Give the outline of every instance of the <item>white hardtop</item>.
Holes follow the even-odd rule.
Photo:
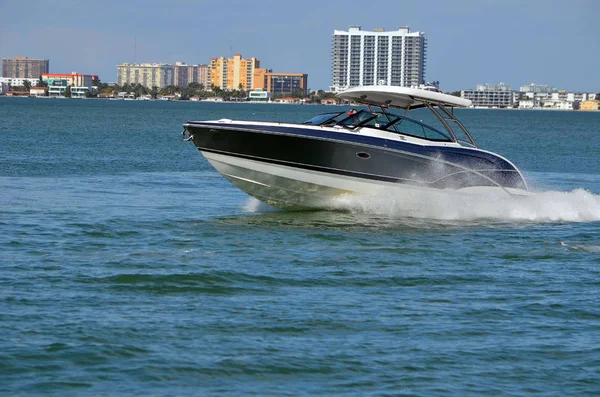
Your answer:
[[[467,107],[471,106],[471,101],[469,100],[450,95],[424,89],[394,86],[385,86],[374,85],[370,86],[363,86],[352,88],[337,94],[337,97],[362,104],[377,106],[390,107],[405,109],[423,107],[426,103],[432,105],[440,105],[448,107]]]

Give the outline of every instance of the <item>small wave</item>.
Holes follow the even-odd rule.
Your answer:
[[[570,251],[575,251],[593,253],[600,253],[600,245],[594,245],[575,243],[576,244],[564,242],[561,241],[560,245],[564,247],[566,249]]]
[[[80,278],[79,282],[87,284],[103,284],[114,290],[125,291],[143,291],[156,294],[173,294],[200,293],[216,295],[230,295],[243,293],[248,294],[259,294],[272,293],[266,287],[272,283],[271,277],[250,275],[245,273],[225,272],[207,273],[163,274],[147,274],[143,273],[131,274],[121,274],[99,278],[91,277]]]

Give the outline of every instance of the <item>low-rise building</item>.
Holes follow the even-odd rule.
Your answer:
[[[24,78],[4,77],[0,77],[0,83],[3,83],[11,86],[12,87],[21,87],[25,85],[25,81],[29,82],[29,83],[33,88],[33,86],[37,86],[39,82],[39,78]]]
[[[518,108],[521,109],[533,109],[535,106],[536,108],[536,102],[531,98],[524,97],[518,101]]]
[[[304,102],[304,100],[300,98],[292,97],[283,97],[275,100],[276,103],[295,104],[299,104]]]
[[[20,96],[25,97],[30,95],[29,91],[14,90],[10,90],[6,92],[6,96]]]
[[[547,85],[538,85],[534,83],[530,83],[532,84],[525,86],[521,86],[519,91],[522,93],[551,93],[557,91],[555,88]]]
[[[518,107],[522,109],[539,108],[552,109],[575,110],[579,109],[580,103],[595,99],[596,94],[592,93],[572,92],[568,92],[565,90],[557,90],[553,92],[528,92],[522,93],[520,98],[518,101]]]
[[[91,90],[93,85],[93,81],[98,79],[98,75],[90,75],[80,74],[76,72],[72,72],[71,74],[59,74],[55,73],[51,74],[42,74],[42,80],[46,82],[49,87],[54,86],[59,86],[64,87],[68,86],[79,87],[88,87],[89,90]]]
[[[461,91],[461,97],[472,101],[472,107],[501,108],[513,107],[513,95],[511,86],[503,83],[499,84],[478,84],[476,90],[465,90]]]
[[[88,96],[92,91],[90,88],[85,86],[81,87],[74,86],[70,88],[71,92],[71,97],[74,98],[84,98]]]
[[[575,109],[578,106],[579,102],[569,101],[558,99],[549,98],[541,101],[541,107],[545,109],[571,110]]]
[[[579,108],[580,110],[589,111],[596,111],[600,110],[600,100],[597,100],[593,99],[591,100],[587,100],[580,103],[580,107]]]
[[[270,101],[271,97],[271,93],[263,89],[255,89],[257,90],[250,91],[249,94],[249,100],[251,101],[262,102],[266,102]]]
[[[48,92],[49,96],[56,97],[64,97],[66,92],[67,86],[57,85],[49,85],[48,90]]]
[[[120,91],[122,92],[118,92],[117,97],[119,99],[135,99],[135,94],[134,92],[130,92]]]
[[[47,96],[48,88],[46,87],[32,87],[30,90],[30,96],[35,97],[43,97]]]

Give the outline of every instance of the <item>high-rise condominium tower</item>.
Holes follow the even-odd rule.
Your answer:
[[[233,58],[228,59],[223,57],[210,59],[209,67],[210,81],[212,85],[225,89],[239,89],[240,83],[244,90],[249,90],[255,88],[255,76],[258,80],[261,76],[264,80],[265,69],[260,69],[260,61],[254,57],[249,59],[243,59],[241,54],[235,54]]]
[[[174,84],[175,82],[174,76],[175,74],[173,65],[161,63],[160,64],[154,63],[152,64],[148,63],[136,64],[124,63],[117,66],[117,81],[119,85],[130,84],[140,84],[145,87],[150,88],[154,87],[163,88]]]
[[[426,60],[426,39],[423,32],[410,32],[409,27],[402,27],[395,31],[386,31],[381,28],[370,31],[363,31],[359,26],[351,26],[348,31],[334,30],[332,49],[332,91],[338,92],[351,87],[370,85],[414,86],[424,83]]]
[[[40,78],[44,74],[49,72],[49,59],[31,59],[26,57],[18,56],[14,58],[2,58],[2,77],[17,78]]]

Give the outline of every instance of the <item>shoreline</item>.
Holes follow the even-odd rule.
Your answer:
[[[74,98],[55,96],[11,96],[0,94],[0,98],[19,98],[42,99],[52,99],[89,100],[125,101],[130,102],[161,102],[184,103],[206,103],[229,104],[255,104],[278,105],[309,105],[313,106],[317,105],[324,106],[361,106],[358,104],[335,104],[313,103],[295,103],[255,101],[214,101],[208,100],[200,101],[171,99],[167,100],[161,99],[133,99],[111,98],[86,97],[82,98]],[[501,108],[468,107],[459,109],[478,110],[521,111],[547,111],[570,112],[593,113],[600,113],[600,109],[596,110],[567,109],[545,108]]]

